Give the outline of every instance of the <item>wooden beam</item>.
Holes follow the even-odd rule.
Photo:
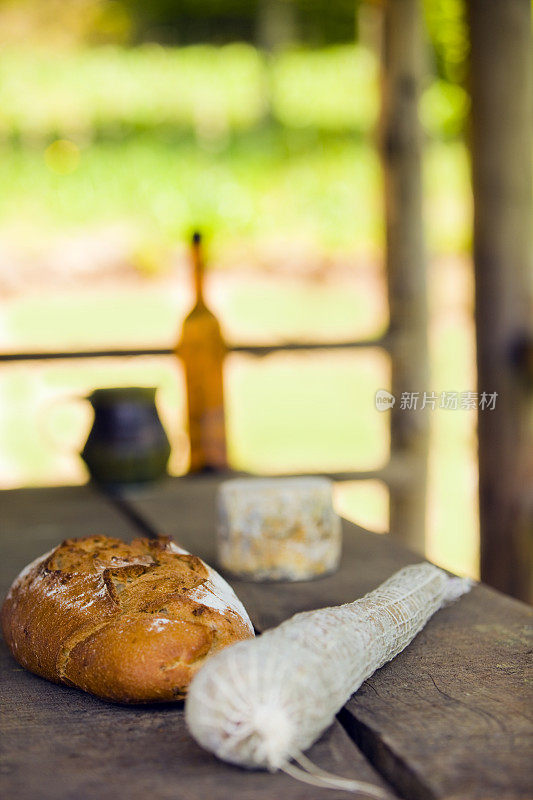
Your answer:
[[[531,554],[533,535],[533,446],[531,389],[512,356],[520,342],[530,335],[532,318],[531,269],[533,98],[532,71],[531,0],[468,0],[471,36],[472,150],[472,170],[474,201],[474,258],[476,285],[477,364],[478,392],[498,393],[495,409],[478,413],[481,577],[489,584],[516,597],[533,599],[531,587]]]
[[[359,340],[320,342],[281,342],[268,345],[238,344],[230,344],[227,348],[228,353],[241,353],[254,356],[261,357],[280,352],[299,352],[378,348],[388,349],[389,345],[388,333],[379,337]],[[0,363],[51,360],[71,360],[97,358],[127,358],[134,357],[175,356],[175,349],[169,348],[138,348],[134,349],[113,349],[53,352],[48,351],[0,353]]]
[[[423,40],[420,8],[417,0],[386,0],[384,7],[382,90],[381,147],[385,191],[386,261],[390,315],[390,348],[392,359],[391,390],[397,401],[391,411],[391,460],[411,465],[403,481],[391,486],[390,512],[391,532],[410,547],[424,552],[429,420],[427,410],[420,409],[423,392],[429,390],[427,326],[426,269],[422,224],[421,152],[421,133],[418,115],[418,103],[423,62]],[[416,409],[405,409],[400,406],[403,392],[420,392]]]

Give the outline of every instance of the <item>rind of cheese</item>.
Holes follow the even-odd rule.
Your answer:
[[[276,479],[238,479],[225,482],[218,492],[218,544],[219,560],[223,567],[235,574],[262,580],[304,580],[334,571],[339,565],[341,538],[340,519],[333,509],[331,480],[320,477]]]

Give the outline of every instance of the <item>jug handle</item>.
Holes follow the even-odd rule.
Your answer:
[[[37,427],[44,441],[48,443],[55,451],[70,455],[80,455],[80,445],[75,443],[69,444],[60,441],[50,428],[50,412],[61,405],[69,403],[74,403],[78,405],[86,404],[91,405],[89,401],[85,397],[73,394],[68,394],[52,398],[45,402],[39,411],[37,422]]]

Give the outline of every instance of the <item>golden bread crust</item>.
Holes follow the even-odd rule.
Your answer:
[[[138,539],[129,544],[104,536],[68,540],[27,567],[14,582],[2,607],[2,624],[5,640],[13,655],[23,667],[52,681],[72,685],[104,698],[124,703],[169,701],[182,699],[193,676],[205,658],[231,643],[254,636],[244,610],[240,615],[236,598],[234,608],[217,590],[213,595],[215,602],[210,604],[213,576],[220,584],[223,580],[200,559],[177,548],[167,536],[156,540]]]

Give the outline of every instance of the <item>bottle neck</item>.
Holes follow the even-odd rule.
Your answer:
[[[192,257],[195,297],[195,305],[205,305],[204,298],[203,286],[204,280],[204,264],[201,250],[201,246],[199,242],[194,242],[192,246]]]

